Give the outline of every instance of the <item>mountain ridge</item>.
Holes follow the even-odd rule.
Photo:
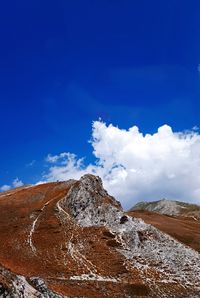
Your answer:
[[[170,215],[171,216],[176,215],[190,217],[195,217],[196,219],[200,219],[200,205],[196,204],[192,204],[175,200],[162,199],[160,200],[147,202],[145,201],[139,202],[132,207],[129,211],[138,210],[145,210],[155,212],[162,214]]]

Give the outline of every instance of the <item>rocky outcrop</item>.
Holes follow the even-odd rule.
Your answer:
[[[35,277],[28,280],[23,276],[19,275],[17,275],[4,268],[0,267],[0,297],[7,298],[16,298],[20,297],[27,298],[60,298],[68,298],[65,296],[57,294],[52,291],[48,289],[45,283],[41,278],[37,278]]]

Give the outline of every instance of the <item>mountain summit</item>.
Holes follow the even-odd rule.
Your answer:
[[[172,216],[176,215],[174,216],[180,215],[178,216],[192,217],[196,219],[200,219],[200,206],[198,205],[177,201],[172,200],[162,199],[163,200],[148,202],[140,202],[138,203],[130,209],[130,211],[137,210],[145,210],[155,212]]]
[[[101,178],[91,175],[85,175],[79,181],[71,180],[64,182],[49,183],[35,186],[29,186],[0,194],[0,208],[1,212],[0,223],[0,294],[4,297],[86,297],[90,298],[99,297],[179,297],[196,298],[200,296],[200,257],[199,253],[143,221],[124,212],[119,202],[109,195],[102,185]]]

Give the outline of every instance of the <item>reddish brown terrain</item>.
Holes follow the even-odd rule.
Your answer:
[[[146,223],[151,224],[157,228],[165,233],[166,233],[173,237],[179,241],[189,246],[194,249],[200,253],[200,220],[195,219],[195,218],[183,216],[172,216],[144,210],[134,210],[136,211],[131,211],[128,213],[130,216],[139,218],[143,219]]]
[[[86,297],[90,298],[100,297],[185,297],[190,298],[200,297],[200,255],[196,252],[153,227],[136,218],[140,217],[181,241],[199,250],[199,235],[195,239],[195,231],[200,227],[198,222],[188,222],[180,219],[168,218],[168,224],[165,228],[165,217],[151,217],[149,213],[132,212],[128,215],[124,213],[119,202],[112,197],[103,189],[100,178],[90,175],[86,175],[78,181],[71,180],[66,182],[49,183],[36,186],[26,186],[0,194],[0,297]],[[191,244],[182,238],[188,234],[192,233]],[[175,229],[173,223],[177,223]]]

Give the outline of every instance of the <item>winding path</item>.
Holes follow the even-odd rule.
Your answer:
[[[50,200],[44,204],[42,208],[41,209],[40,213],[35,219],[32,224],[30,232],[28,238],[28,242],[30,246],[33,253],[36,253],[36,248],[33,244],[32,238],[33,236],[33,232],[34,234],[36,224],[42,214],[42,213],[44,210],[53,199]]]

